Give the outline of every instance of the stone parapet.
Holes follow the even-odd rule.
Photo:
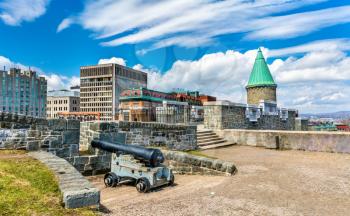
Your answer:
[[[323,152],[346,153],[350,153],[350,132],[327,132],[305,131],[284,131],[262,130],[244,130],[226,129],[224,130],[216,130],[215,133],[219,136],[231,142],[235,143],[239,145],[246,145],[250,146],[263,147],[272,149],[289,150],[297,150],[310,151]]]
[[[204,127],[208,129],[218,130],[223,129],[250,129],[273,130],[295,130],[295,119],[298,113],[294,110],[287,110],[289,116],[285,119],[281,118],[281,116],[277,115],[273,115],[263,114],[259,115],[255,121],[251,121],[246,115],[247,105],[238,104],[224,101],[223,103],[217,102],[209,102],[204,104]],[[257,107],[258,110],[262,113],[262,109]]]
[[[162,150],[163,153],[166,159],[165,163],[171,168],[173,169],[174,173],[183,174],[189,174],[212,175],[218,175],[231,176],[236,172],[236,168],[234,164],[230,162],[222,161],[224,160],[215,159],[193,155],[183,152]]]
[[[52,170],[57,178],[62,195],[64,204],[66,208],[78,208],[90,206],[99,206],[100,202],[100,191],[96,188],[86,179],[70,164],[65,160],[54,155],[50,153],[41,151],[28,153],[29,155],[39,160],[45,164],[48,168]]]

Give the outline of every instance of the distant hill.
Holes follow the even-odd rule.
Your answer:
[[[325,118],[342,119],[350,119],[350,111],[337,111],[339,112],[327,113],[323,113],[313,114],[309,113],[305,114],[301,114],[301,117],[305,117],[310,118],[310,117],[317,118]]]

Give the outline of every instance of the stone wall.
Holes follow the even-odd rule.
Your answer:
[[[299,150],[310,151],[325,152],[346,153],[350,153],[350,132],[333,132],[299,131],[278,131],[248,130],[244,130],[226,129],[224,130],[216,130],[215,132],[218,136],[222,137],[231,142],[235,143],[239,145],[244,145],[262,147],[274,149],[289,150]]]
[[[3,125],[8,126],[8,124],[16,124],[20,129],[13,129],[14,127],[8,129],[8,127],[0,128],[0,148],[13,149],[25,149],[29,151],[44,150],[52,153],[60,157],[64,158],[76,156],[79,154],[79,136],[80,122],[76,120],[55,119],[49,120],[45,120],[39,119],[33,120],[33,118],[29,117],[31,124],[24,123],[20,123],[20,121],[9,121],[5,119],[2,120]]]
[[[5,129],[23,129],[36,128],[41,129],[41,128],[46,126],[47,125],[47,121],[46,119],[36,118],[29,116],[20,115],[12,113],[0,112],[0,128]]]
[[[176,150],[192,150],[197,148],[196,130],[197,130],[196,126],[173,125],[169,124],[136,122],[126,122],[121,121],[117,122],[81,122],[80,139],[80,151],[89,151],[90,153],[99,154],[98,150],[90,148],[90,144],[93,139],[97,139],[112,142],[117,142],[125,144],[148,146],[161,146]]]
[[[278,115],[271,115],[263,114],[261,108],[260,110],[261,114],[257,121],[250,121],[246,116],[246,111],[247,105],[243,104],[232,103],[227,101],[218,101],[216,102],[209,102],[204,104],[204,124],[205,128],[212,129],[258,129],[285,130],[294,130],[295,126],[295,119],[297,115],[296,111],[292,110],[288,110],[288,117],[285,121]]]
[[[247,88],[247,103],[253,105],[258,105],[260,101],[261,100],[265,100],[277,102],[276,91],[276,87],[249,87],[251,88]]]
[[[163,153],[166,159],[165,164],[169,166],[173,171],[174,173],[183,174],[189,174],[212,175],[218,175],[231,176],[236,172],[236,168],[234,164],[230,162],[222,161],[222,160],[203,157],[192,155],[184,152],[170,151],[162,150]]]

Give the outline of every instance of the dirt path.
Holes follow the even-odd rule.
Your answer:
[[[234,162],[237,166],[238,172],[234,177],[188,176],[176,176],[176,186],[166,188],[147,194],[139,194],[133,186],[124,186],[117,188],[104,188],[102,177],[92,178],[92,182],[98,187],[102,189],[102,204],[111,211],[110,215],[347,215],[350,210],[350,155],[293,151],[279,151],[248,147],[235,146],[223,149],[205,151],[206,154]]]

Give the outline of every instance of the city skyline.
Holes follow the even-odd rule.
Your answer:
[[[168,91],[174,88],[181,88],[200,91],[204,93],[237,102],[245,101],[245,87],[255,59],[257,48],[261,46],[272,73],[279,88],[278,97],[282,106],[299,109],[302,113],[313,112],[327,112],[345,110],[350,110],[350,96],[345,93],[350,90],[350,60],[349,56],[350,44],[349,16],[350,10],[349,1],[338,2],[321,0],[299,1],[180,1],[172,1],[147,3],[135,0],[126,2],[102,0],[98,1],[77,1],[73,2],[52,0],[15,0],[11,1],[1,0],[0,5],[0,66],[32,67],[48,79],[48,89],[66,88],[79,83],[79,66],[112,62],[148,72],[150,88]],[[238,9],[240,16],[235,16]],[[182,11],[180,14],[173,12]]]

